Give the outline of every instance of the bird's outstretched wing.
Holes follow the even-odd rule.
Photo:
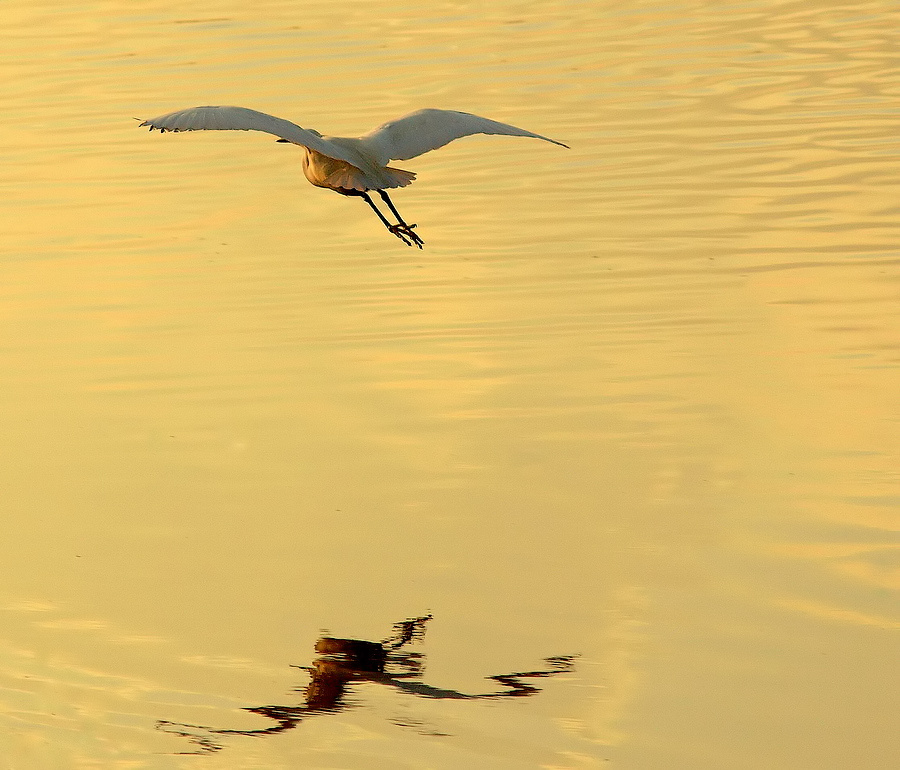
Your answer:
[[[225,130],[255,130],[275,135],[289,142],[303,146],[327,156],[341,160],[355,166],[360,162],[345,149],[337,146],[313,132],[286,120],[247,108],[232,106],[201,106],[177,111],[141,122],[139,126],[149,126],[151,131],[155,129],[162,131]]]
[[[491,134],[528,137],[540,139],[565,147],[561,142],[506,124],[463,112],[433,109],[423,109],[382,125],[360,138],[368,150],[382,166],[391,160],[406,160],[443,146],[456,139],[475,134]]]

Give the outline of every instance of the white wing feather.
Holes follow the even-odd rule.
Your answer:
[[[289,121],[247,108],[231,106],[202,106],[178,111],[144,121],[140,125],[163,131],[226,130],[255,130],[275,135],[289,142],[303,146],[332,158],[344,161],[359,168],[360,160],[345,149],[334,144],[316,134]]]
[[[463,112],[433,109],[423,109],[382,125],[360,139],[376,161],[384,165],[391,160],[407,160],[443,146],[456,139],[475,134],[489,134],[530,137],[540,139],[565,147],[561,142],[506,124]]]

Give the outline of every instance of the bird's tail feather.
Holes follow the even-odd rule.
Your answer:
[[[392,184],[386,185],[392,188],[397,187],[404,187],[412,183],[416,177],[415,173],[404,170],[391,167],[385,167],[383,170],[387,176],[391,179]]]
[[[377,179],[371,174],[367,174],[352,165],[340,163],[326,178],[323,185],[328,187],[362,191],[374,189],[388,189],[408,186],[416,177],[416,173],[389,167],[379,168]]]

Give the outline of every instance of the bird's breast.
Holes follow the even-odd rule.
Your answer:
[[[315,186],[337,190],[346,189],[363,191],[376,188],[370,182],[362,170],[344,161],[327,156],[310,149],[305,148],[304,156],[302,164],[303,172],[308,181]]]

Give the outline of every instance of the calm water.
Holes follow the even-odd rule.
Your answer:
[[[0,243],[0,477],[5,509],[0,600],[0,768],[617,768],[814,770],[897,767],[896,719],[898,443],[898,5],[886,2],[520,2],[393,4],[369,2],[65,2],[9,0],[2,11],[4,108],[0,172],[5,214]],[[224,103],[255,107],[327,133],[353,136],[423,105],[467,110],[566,141],[572,150],[523,139],[475,136],[399,166],[420,176],[393,199],[427,242],[421,253],[389,236],[362,202],[311,188],[301,176],[299,151],[258,133],[148,134],[132,121],[187,106]]]

